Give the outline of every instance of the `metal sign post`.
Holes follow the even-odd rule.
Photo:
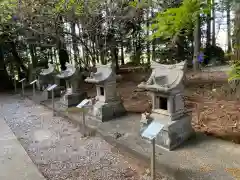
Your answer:
[[[25,78],[21,79],[19,82],[23,83],[22,84],[22,96],[24,96],[24,81],[27,79]]]
[[[51,91],[52,93],[52,106],[53,116],[55,116],[55,108],[54,95],[54,89],[58,86],[55,84],[47,88],[47,91]]]
[[[155,139],[161,130],[163,129],[164,125],[159,122],[160,121],[154,120],[145,130],[142,134],[142,137],[151,140],[152,144],[152,148],[151,161],[151,179],[154,180],[155,180],[155,158],[156,160],[155,153]]]
[[[85,114],[85,109],[90,106],[91,106],[91,100],[89,99],[84,99],[81,103],[76,106],[78,108],[82,109],[82,117],[83,131],[83,136],[86,136],[86,129]]]
[[[38,81],[36,80],[33,81],[29,84],[33,85],[33,98],[34,98],[36,94],[35,83]]]

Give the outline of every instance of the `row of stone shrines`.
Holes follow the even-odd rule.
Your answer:
[[[153,120],[158,121],[165,127],[163,129],[157,136],[155,143],[169,150],[172,150],[187,140],[194,133],[191,123],[191,116],[186,113],[183,99],[184,83],[186,67],[186,60],[177,64],[171,65],[165,65],[153,62],[151,66],[152,70],[152,74],[147,82],[143,82],[137,86],[139,88],[144,89],[150,92],[152,100],[152,109],[151,113],[142,113],[141,126],[140,132],[143,132]],[[98,72],[92,73],[85,80],[86,82],[95,84],[97,93],[90,113],[102,122],[107,121],[126,114],[126,112],[121,99],[117,92],[116,82],[117,76],[110,63],[106,65],[96,65],[97,71]],[[79,70],[69,63],[66,63],[67,70],[57,73],[56,74],[54,65],[49,63],[49,69],[43,69],[40,75],[39,83],[41,84],[40,88],[44,89],[50,84],[59,84],[56,80],[64,79],[66,82],[66,90],[64,95],[60,99],[61,104],[67,107],[75,106],[87,97],[87,93],[82,91],[79,88],[79,82],[81,82],[82,77]],[[43,99],[47,99],[50,95],[47,91],[43,91]],[[60,95],[60,89],[56,89],[55,95]]]

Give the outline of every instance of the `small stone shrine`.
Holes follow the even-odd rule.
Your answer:
[[[171,65],[165,65],[154,62],[152,63],[151,68],[153,69],[149,80],[138,85],[138,88],[148,90],[151,95],[152,101],[152,112],[149,114],[146,113],[142,114],[141,126],[141,133],[145,130],[151,122],[153,120],[157,120],[161,122],[164,126],[163,130],[158,134],[155,143],[169,150],[171,150],[175,148],[181,144],[191,136],[194,131],[191,125],[191,116],[186,113],[184,103],[183,97],[184,85],[183,83],[185,75],[186,60],[177,64]]]
[[[82,77],[79,70],[74,67],[75,66],[67,62],[66,63],[66,70],[62,71],[61,73],[57,75],[57,78],[62,79],[64,79],[66,83],[66,92],[60,100],[60,104],[67,108],[70,107],[78,105],[82,100],[86,98],[87,95],[86,92],[82,92],[79,87]]]
[[[50,63],[48,63],[48,68],[44,69],[41,69],[40,73],[39,74],[38,79],[40,87],[40,90],[43,91],[50,85],[54,84],[55,82],[54,76],[56,73],[55,69],[55,65]]]
[[[55,64],[48,63],[48,68],[46,69],[42,69],[40,73],[39,74],[37,85],[38,86],[39,86],[41,91],[43,91],[42,96],[42,100],[46,100],[50,98],[51,98],[51,92],[48,92],[46,89],[50,86],[54,84],[59,84],[55,78],[56,72],[55,68]],[[54,90],[55,97],[60,97],[60,87],[59,87],[55,89]]]
[[[123,115],[127,112],[126,111],[122,103],[121,99],[118,95],[116,86],[116,82],[117,76],[113,70],[112,67],[112,63],[105,65],[96,65],[97,71],[96,73],[91,73],[90,76],[85,79],[86,82],[96,84],[96,89],[97,93],[91,114],[103,122],[106,121],[110,120]]]

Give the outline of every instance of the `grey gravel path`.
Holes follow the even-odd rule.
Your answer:
[[[112,151],[113,147],[99,137],[91,137],[83,138],[78,126],[60,117],[52,117],[52,112],[42,106],[34,104],[33,101],[20,99],[17,95],[13,96],[7,95],[0,95],[0,101],[1,105],[0,110],[0,115],[4,117],[6,122],[17,137],[30,157],[45,177],[46,179],[53,180],[133,180],[138,180],[143,179],[144,171],[133,162],[129,163],[127,158],[122,156],[116,151]]]

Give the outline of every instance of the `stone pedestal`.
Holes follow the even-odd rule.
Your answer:
[[[85,92],[81,92],[77,93],[67,93],[61,97],[60,101],[61,105],[65,106],[67,108],[76,106],[83,100],[87,97],[87,93]]]
[[[44,101],[45,101],[52,98],[52,92],[51,91],[47,91],[47,89],[46,89],[42,92],[41,96],[41,100]],[[54,90],[54,95],[55,99],[56,97],[60,97],[61,95],[61,88],[60,87],[56,87]]]
[[[92,110],[91,114],[99,120],[103,122],[111,120],[118,117],[122,116],[126,114],[126,111],[123,105],[120,101],[114,102],[105,103],[98,101],[94,104],[94,106]]]
[[[193,135],[194,131],[191,124],[191,116],[185,114],[182,116],[177,119],[179,120],[174,121],[170,121],[164,116],[160,115],[152,114],[150,118],[152,119],[159,120],[164,126],[163,130],[157,135],[156,140],[156,144],[161,146],[162,147],[167,149],[168,150],[173,150],[187,140]],[[141,133],[147,128],[150,122],[148,123],[144,123],[142,124]]]

